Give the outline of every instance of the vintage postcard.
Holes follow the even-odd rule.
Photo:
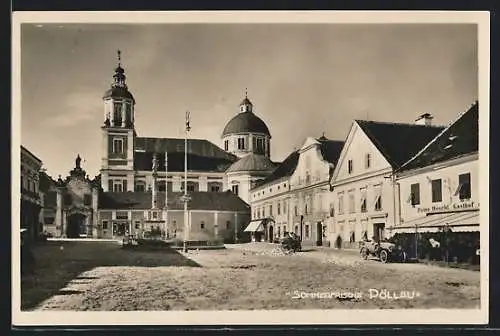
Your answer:
[[[364,324],[482,324],[488,323],[489,142],[489,12],[272,12],[13,12],[13,95],[12,126],[13,272],[12,282],[13,324],[19,326],[119,325]]]

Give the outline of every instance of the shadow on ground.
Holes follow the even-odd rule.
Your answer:
[[[27,275],[23,275],[21,279],[21,310],[31,310],[44,300],[54,295],[66,295],[79,294],[72,291],[62,290],[71,280],[94,280],[98,277],[84,276],[80,274],[98,267],[202,267],[197,263],[177,251],[169,248],[155,251],[130,250],[124,249],[117,242],[73,241],[49,241],[32,246],[35,258],[35,266],[33,272]]]

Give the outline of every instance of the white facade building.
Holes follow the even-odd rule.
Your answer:
[[[481,194],[479,187],[478,118],[478,105],[474,104],[471,108],[464,113],[416,155],[398,170],[395,175],[400,196],[401,220],[395,227],[394,232],[436,232],[446,225],[453,231],[479,232],[479,210]]]
[[[391,177],[392,172],[413,156],[440,132],[444,129],[430,125],[389,123],[370,121],[356,120],[352,125],[346,140],[332,178],[333,191],[331,195],[334,205],[335,216],[333,228],[330,233],[330,239],[335,247],[356,247],[362,239],[377,240],[385,238],[387,228],[398,222],[398,205],[399,199]],[[406,143],[402,146],[401,139],[407,139]]]

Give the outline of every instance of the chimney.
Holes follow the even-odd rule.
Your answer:
[[[431,114],[427,113],[420,115],[415,121],[416,126],[417,125],[421,125],[430,126],[432,125],[432,121],[433,117]]]

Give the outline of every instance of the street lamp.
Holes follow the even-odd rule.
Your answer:
[[[188,133],[191,129],[190,124],[190,112],[186,111],[185,117],[186,119],[185,136],[184,171],[184,194],[182,198],[184,205],[184,230],[183,251],[187,254],[188,250],[187,244],[189,232],[188,233],[189,228],[188,221],[189,221],[188,210],[188,205],[189,197],[187,193],[187,153],[188,149],[187,145]]]

